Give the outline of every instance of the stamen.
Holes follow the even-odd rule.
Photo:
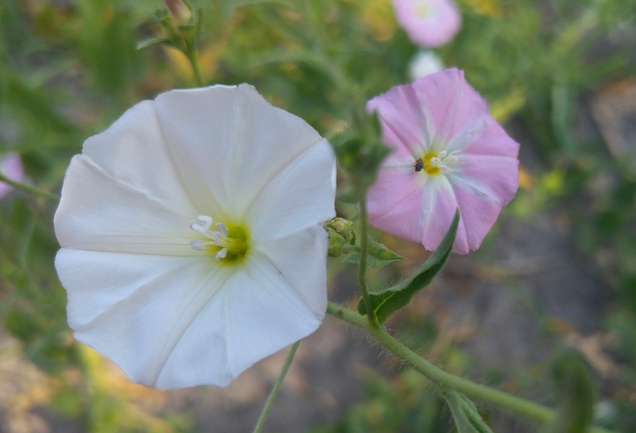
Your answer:
[[[229,232],[227,227],[222,223],[218,223],[216,224],[218,232],[220,232],[221,235],[225,237],[229,235]]]
[[[190,223],[190,227],[195,231],[201,235],[200,239],[190,241],[190,246],[197,251],[208,251],[213,254],[217,260],[223,259],[223,263],[232,263],[242,259],[246,254],[249,248],[249,238],[245,229],[240,226],[227,226],[223,223],[219,222],[216,223],[216,231],[211,230],[213,219],[208,216],[200,216]]]
[[[211,217],[203,215],[199,215],[197,220],[193,220],[190,224],[190,228],[200,233],[204,234],[208,231],[212,224],[213,220]]]
[[[452,166],[458,162],[458,158],[456,155],[460,151],[453,151],[449,153],[445,150],[443,150],[438,153],[430,152],[421,159],[423,162],[422,166],[427,175],[431,176],[440,173],[448,173],[452,172]],[[416,166],[416,172],[418,171]]]

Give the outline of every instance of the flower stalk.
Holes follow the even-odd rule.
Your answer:
[[[557,416],[555,411],[533,402],[453,375],[437,367],[414,352],[392,336],[380,326],[370,324],[362,315],[332,302],[328,302],[327,313],[341,320],[365,330],[392,353],[409,364],[417,371],[430,380],[438,387],[444,389],[451,389],[462,393],[468,396],[496,406],[519,416],[545,424],[554,421]],[[597,427],[589,427],[589,433],[612,433],[612,431]]]
[[[377,318],[372,306],[369,294],[366,276],[367,266],[369,237],[368,234],[368,221],[366,201],[366,192],[360,192],[359,208],[360,216],[359,220],[360,224],[360,232],[361,236],[360,245],[359,282],[367,313],[368,321],[374,327],[378,326]]]
[[[0,172],[0,181],[10,185],[15,188],[38,197],[43,198],[49,201],[57,203],[61,198],[57,195],[29,185],[19,182],[13,180],[9,178]]]
[[[300,342],[298,341],[292,345],[278,378],[267,400],[253,433],[259,433],[261,432],[268,417],[272,406],[282,386],[284,380],[294,358],[296,352]]]

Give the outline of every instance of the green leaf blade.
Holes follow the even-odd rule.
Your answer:
[[[427,260],[405,281],[397,285],[379,292],[374,293],[370,293],[370,300],[379,323],[383,323],[394,313],[407,305],[415,294],[430,284],[435,275],[441,270],[450,255],[456,235],[460,217],[459,210],[457,210],[454,218],[447,232],[439,246]],[[367,314],[366,307],[362,299],[358,304],[358,312],[363,315]]]
[[[489,426],[485,423],[474,404],[469,398],[462,394],[455,391],[444,392],[443,396],[446,400],[449,407],[458,432],[459,433],[493,433]]]
[[[388,248],[383,244],[370,239],[367,258],[367,266],[373,268],[380,268],[394,262],[402,260],[404,258]],[[350,245],[348,248],[348,253],[346,261],[352,263],[359,263],[360,259],[360,247],[355,245]]]

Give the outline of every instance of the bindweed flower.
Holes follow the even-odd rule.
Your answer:
[[[451,41],[461,28],[461,15],[455,3],[451,0],[393,0],[394,7],[397,21],[407,34],[413,43],[423,47],[439,47]]]
[[[441,71],[445,68],[443,61],[433,50],[426,50],[422,49],[415,54],[409,63],[408,68],[408,75],[411,81],[413,82],[428,75]]]
[[[450,69],[423,78],[410,85],[398,86],[368,102],[367,109],[378,113],[384,141],[394,149],[384,161],[376,181],[368,191],[369,222],[375,227],[409,240],[420,242],[429,250],[435,249],[440,243],[454,216],[456,208],[460,210],[461,218],[453,248],[454,252],[464,254],[479,247],[485,236],[494,224],[502,208],[513,198],[518,186],[518,144],[510,138],[489,113],[487,103],[465,80],[462,71]]]
[[[68,293],[68,320],[76,338],[110,358],[133,380],[152,387],[175,388],[206,384],[224,386],[257,361],[312,333],[319,326],[326,310],[326,263],[328,236],[320,223],[335,216],[335,160],[330,144],[303,120],[268,103],[249,85],[171,91],[135,105],[104,132],[85,141],[83,153],[74,157],[66,174],[60,204],[55,216],[55,231],[61,246],[55,264],[61,281]]]
[[[0,172],[10,179],[19,182],[23,181],[24,173],[23,166],[19,155],[15,152],[8,152],[0,161]],[[6,195],[14,188],[6,183],[0,181],[0,199]]]

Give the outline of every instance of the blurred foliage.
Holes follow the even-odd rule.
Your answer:
[[[566,205],[577,236],[577,251],[596,261],[613,296],[605,318],[606,330],[617,340],[612,355],[620,367],[619,378],[603,387],[601,398],[606,403],[605,425],[636,432],[636,174],[624,160],[611,154],[589,116],[589,101],[609,82],[636,76],[636,2],[623,0],[460,0],[464,25],[456,40],[437,51],[446,64],[464,68],[468,81],[487,99],[496,118],[513,126],[523,150],[530,145],[538,155],[522,170],[521,189],[507,213],[517,218],[530,219],[539,211]],[[45,190],[58,191],[71,156],[80,152],[83,139],[106,128],[132,104],[172,88],[192,86],[194,81],[187,58],[166,46],[135,50],[137,42],[162,35],[151,13],[163,4],[157,0],[3,0],[0,4],[0,154],[15,149],[23,158],[29,182]],[[359,129],[365,100],[407,80],[408,63],[417,50],[394,22],[390,0],[231,0],[212,2],[200,0],[204,18],[199,57],[203,78],[208,84],[250,82],[273,103],[299,115],[336,143],[354,143],[362,137],[344,135],[347,131]],[[191,420],[155,414],[152,409],[134,405],[123,389],[106,386],[94,373],[98,359],[74,342],[65,320],[65,294],[56,277],[53,262],[58,247],[51,222],[55,208],[50,204],[16,192],[0,201],[0,316],[7,331],[21,342],[22,355],[52,379],[54,391],[45,403],[53,410],[82,424],[87,431],[190,431]],[[367,396],[332,426],[316,427],[312,432],[451,432],[450,411],[420,377],[407,370],[389,382],[369,373]],[[419,347],[430,348],[437,329],[427,317],[408,336]],[[471,370],[463,352],[454,346],[446,350],[446,364],[459,374]],[[547,367],[524,382],[530,387],[549,379]],[[355,209],[339,204],[343,215],[353,219]]]

